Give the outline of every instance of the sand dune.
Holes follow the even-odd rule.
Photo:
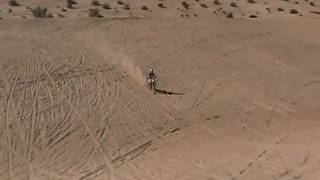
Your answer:
[[[320,144],[318,140],[320,125],[318,121],[320,116],[320,60],[320,28],[318,11],[320,4],[316,1],[308,1],[216,0],[174,1],[162,0],[102,1],[96,2],[75,0],[68,8],[67,1],[18,1],[11,5],[6,1],[0,1],[0,104],[0,179],[25,180],[82,180],[87,179],[102,180],[248,180],[293,179],[314,180],[320,178]],[[145,77],[150,67],[155,69],[158,79],[158,89],[156,95],[146,87]],[[30,10],[38,6],[47,7],[44,19],[35,18]],[[89,18],[90,9],[99,8],[100,18]]]

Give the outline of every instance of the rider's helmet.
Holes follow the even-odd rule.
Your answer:
[[[153,73],[153,68],[151,68],[149,72],[149,73]]]

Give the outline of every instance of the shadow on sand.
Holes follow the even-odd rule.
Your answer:
[[[177,92],[164,90],[165,89],[160,90],[162,89],[156,89],[155,92],[160,94],[171,95],[184,95],[184,93]]]

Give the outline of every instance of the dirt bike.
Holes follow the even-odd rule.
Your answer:
[[[148,87],[152,90],[154,91],[155,94],[156,92],[156,79],[154,78],[147,78]]]

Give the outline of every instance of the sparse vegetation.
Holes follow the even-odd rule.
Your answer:
[[[73,7],[73,5],[77,4],[76,1],[72,0],[68,0],[66,1],[67,3],[67,8],[72,9]]]
[[[112,9],[110,5],[108,4],[110,3],[104,3],[102,7],[105,9],[109,9],[107,10]]]
[[[205,4],[200,4],[200,6],[204,8],[208,8],[209,7]]]
[[[247,0],[248,3],[257,3],[257,1],[255,0]]]
[[[257,18],[257,15],[250,15],[249,18]]]
[[[290,12],[290,14],[298,14],[298,11],[295,9],[291,9]]]
[[[47,18],[53,18],[53,16],[50,12],[47,16]]]
[[[271,9],[268,7],[267,6],[266,11],[269,13],[271,13]]]
[[[145,5],[143,5],[142,8],[142,10],[149,10],[149,8]]]
[[[98,18],[103,17],[100,13],[100,10],[97,8],[93,8],[95,9],[89,9],[89,14],[88,12],[89,17],[100,17]]]
[[[310,11],[311,13],[320,15],[320,11]]]
[[[166,6],[162,3],[158,3],[158,6],[161,8],[166,8]]]
[[[91,5],[96,6],[100,6],[101,5],[99,1],[97,0],[93,0],[91,3]]]
[[[232,7],[238,7],[238,6],[235,2],[231,2],[230,5]]]
[[[12,6],[20,6],[20,4],[15,0],[9,0],[9,5]]]
[[[214,0],[214,2],[213,3],[217,5],[221,5],[221,2],[218,0]]]
[[[123,1],[119,0],[116,2],[120,5],[124,5],[125,3]]]
[[[185,1],[182,1],[182,6],[186,9],[190,9],[190,5]]]
[[[312,2],[308,3],[312,6],[316,6],[314,2]]]
[[[280,12],[284,11],[284,9],[280,7],[276,10],[278,10]]]
[[[32,13],[35,18],[48,18],[47,12],[47,8],[38,6],[38,7],[35,8],[31,10]]]
[[[233,18],[233,14],[234,13],[230,12],[226,14],[226,17],[229,18]]]
[[[126,10],[130,10],[130,5],[128,3],[124,5],[124,9]]]

